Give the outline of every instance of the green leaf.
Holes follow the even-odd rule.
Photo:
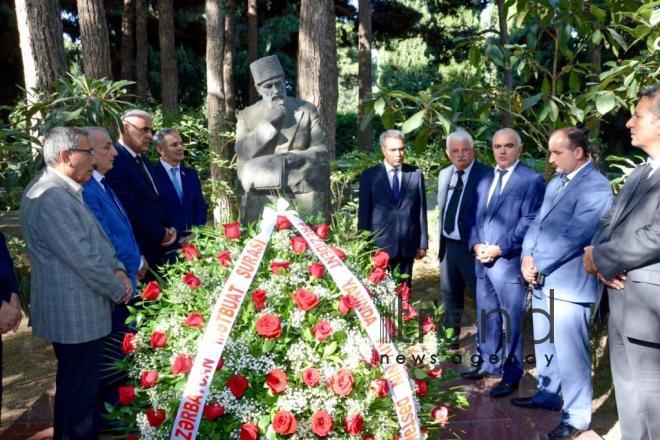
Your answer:
[[[539,113],[537,119],[538,123],[542,123],[547,117],[550,111],[550,107],[548,102],[546,102]]]
[[[522,100],[522,109],[523,111],[528,109],[532,107],[538,103],[542,96],[540,93],[535,95],[527,97]]]
[[[445,117],[442,113],[437,112],[436,115],[438,119],[444,130],[445,134],[449,134],[451,129],[451,124],[450,120]]]
[[[324,357],[327,357],[331,355],[336,350],[337,346],[337,342],[335,341],[332,342],[324,347]]]
[[[600,22],[604,22],[606,18],[606,12],[603,10],[597,7],[592,4],[590,7],[591,12]]]
[[[596,101],[596,107],[598,111],[601,115],[605,115],[614,108],[616,103],[614,94],[611,92],[606,92],[603,94],[599,95]]]
[[[569,108],[572,115],[581,123],[584,121],[584,117],[585,113],[582,109],[575,107],[577,106],[570,105]]]
[[[650,18],[649,23],[651,27],[656,27],[659,23],[660,25],[660,9],[654,9],[651,14]]]
[[[420,152],[427,146],[430,135],[430,127],[425,127],[420,130],[415,139],[413,147],[416,152]]]
[[[270,352],[275,346],[275,341],[272,339],[267,339],[263,342],[262,346],[262,350],[265,352]]]
[[[479,48],[475,45],[472,45],[469,51],[469,60],[472,65],[477,68],[481,67],[480,66],[481,60],[481,53]]]
[[[613,29],[611,28],[607,28],[607,29],[611,36],[624,51],[628,51],[628,46],[623,37],[617,32]]]
[[[547,77],[545,77],[542,82],[541,89],[542,94],[544,97],[548,97],[550,95],[551,87],[550,83]]]
[[[569,86],[572,91],[578,91],[580,87],[580,80],[578,74],[574,71],[572,71],[569,76]]]
[[[375,101],[374,106],[374,111],[377,115],[382,116],[384,112],[385,106],[385,101],[383,98],[379,98]]]
[[[413,371],[413,376],[417,379],[423,379],[427,378],[427,375],[423,370],[416,368]]]
[[[592,35],[592,43],[595,45],[601,44],[600,43],[602,39],[602,33],[600,29],[597,29]]]
[[[424,122],[425,110],[420,110],[403,123],[402,130],[403,134],[409,133],[415,130],[421,126]]]
[[[550,119],[554,122],[556,122],[558,118],[559,110],[557,104],[553,101],[549,101],[550,107]]]
[[[392,112],[387,112],[382,115],[381,118],[382,123],[385,129],[390,129],[394,128],[394,117]]]

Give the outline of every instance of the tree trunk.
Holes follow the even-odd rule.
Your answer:
[[[373,137],[371,123],[362,127],[365,116],[365,103],[372,89],[371,37],[371,0],[359,0],[358,5],[359,22],[358,37],[359,64],[358,83],[358,91],[359,95],[358,108],[358,148],[363,151],[373,151]]]
[[[133,80],[135,76],[134,49],[134,44],[135,10],[134,0],[123,0],[123,8],[121,30],[121,79],[128,80]]]
[[[505,60],[504,81],[506,96],[506,102],[511,103],[511,96],[513,88],[513,77],[510,62],[509,50],[503,47],[509,44],[509,39],[507,21],[508,15],[504,0],[497,0],[500,36],[500,42],[504,52]],[[503,127],[510,127],[512,124],[512,115],[508,109],[503,109],[501,115]]]
[[[136,12],[136,74],[137,89],[138,101],[143,105],[147,105],[148,89],[148,51],[147,28],[147,9],[146,0],[135,0]]]
[[[161,59],[161,88],[162,108],[164,114],[174,114],[178,113],[178,69],[175,42],[173,0],[159,0],[158,12],[159,14],[159,39]]]
[[[334,4],[333,0],[301,0],[298,49],[298,97],[314,104],[319,109],[326,133],[329,154],[332,161],[335,157],[335,140],[336,114],[338,94],[338,83]]]
[[[211,154],[211,176],[213,184],[213,192],[216,205],[213,211],[215,224],[227,223],[234,220],[234,215],[232,201],[230,195],[222,187],[232,186],[230,171],[225,165],[217,162],[226,159],[226,143],[222,136],[221,131],[223,123],[224,101],[223,76],[223,41],[222,0],[206,0],[205,5],[206,29],[206,59],[209,146]]]
[[[82,47],[83,69],[86,76],[97,79],[104,78],[112,80],[112,68],[107,20],[103,3],[103,0],[77,0],[77,4]]]
[[[235,4],[235,0],[226,0],[225,23],[224,48],[223,84],[224,88],[225,104],[225,113],[229,119],[235,120],[235,95],[233,79],[234,55]]]
[[[254,62],[258,57],[258,17],[257,0],[248,0],[248,63]],[[249,83],[249,103],[251,104],[255,103],[258,98],[258,96],[252,76],[249,75],[250,78]]]
[[[16,15],[20,41],[24,73],[25,85],[27,92],[28,101],[34,100],[33,91],[47,88],[66,71],[63,38],[62,24],[60,16],[60,8],[58,0],[16,0]]]

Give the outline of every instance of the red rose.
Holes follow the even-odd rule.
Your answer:
[[[136,397],[135,390],[135,386],[118,386],[118,395],[121,405],[129,405],[135,401]]]
[[[249,387],[249,383],[247,378],[243,376],[239,375],[235,375],[227,380],[226,384],[229,389],[233,395],[237,398],[241,398]]]
[[[259,440],[259,429],[255,424],[251,423],[245,423],[241,426],[240,435],[240,440]]]
[[[408,302],[410,298],[410,290],[407,284],[405,283],[401,283],[395,288],[395,292],[396,294],[401,296],[403,302]]]
[[[133,434],[129,434],[126,436],[126,440],[139,440],[139,437],[137,435]]]
[[[284,435],[288,435],[292,434],[296,431],[297,427],[297,421],[292,413],[288,411],[279,411],[274,417],[272,423],[273,429],[276,433]]]
[[[371,354],[371,358],[369,361],[370,364],[375,367],[379,365],[380,365],[380,355],[376,349],[374,348],[372,348]]]
[[[393,320],[389,317],[385,317],[384,319],[383,317],[383,324],[389,335],[392,340],[395,336],[396,332],[396,326]]]
[[[324,240],[328,238],[330,229],[330,225],[326,224],[320,224],[313,227],[314,232],[322,239]]]
[[[340,260],[344,260],[347,256],[343,250],[339,248],[335,247],[331,247],[331,249]]]
[[[193,328],[199,328],[203,326],[205,322],[204,318],[202,316],[199,312],[192,312],[187,318],[184,323],[185,326]]]
[[[374,440],[374,437],[370,436],[364,436],[362,440]]]
[[[231,264],[231,256],[230,252],[225,250],[217,254],[216,258],[220,263],[223,267],[229,267]]]
[[[276,275],[281,275],[286,272],[288,272],[290,264],[288,261],[272,261],[270,264],[270,268],[273,274]]]
[[[441,426],[446,426],[448,419],[448,408],[444,406],[438,406],[432,409],[431,415],[432,419],[440,423]]]
[[[266,378],[266,383],[273,393],[276,394],[282,393],[286,388],[288,384],[287,375],[280,369],[272,369],[268,374]]]
[[[124,336],[122,343],[122,352],[126,355],[133,353],[137,347],[137,342],[136,335],[130,332],[126,332]]]
[[[382,378],[378,379],[375,379],[371,384],[370,389],[376,393],[377,397],[382,397],[386,396],[389,392],[389,385],[386,379]]]
[[[437,367],[437,368],[430,370],[427,372],[427,376],[431,378],[438,378],[442,376],[442,373],[443,371],[441,367]]]
[[[318,296],[314,293],[310,291],[304,289],[300,289],[292,293],[292,296],[296,304],[299,309],[307,311],[312,309],[319,304],[319,300]]]
[[[187,244],[187,245],[182,246],[181,251],[185,257],[188,261],[191,261],[195,259],[199,256],[199,252],[197,248],[192,244]]]
[[[154,331],[151,336],[150,341],[150,346],[153,348],[162,348],[166,346],[168,338],[166,334],[162,332],[156,331]]]
[[[291,239],[291,246],[295,254],[301,254],[305,252],[308,248],[308,246],[306,240],[302,237],[296,236]]]
[[[427,395],[428,391],[428,386],[427,382],[421,379],[415,379],[416,388],[416,394],[421,397]]]
[[[332,335],[333,331],[332,327],[327,321],[323,320],[314,326],[312,330],[312,334],[318,342],[322,342]]]
[[[328,387],[335,393],[339,395],[346,396],[350,395],[352,391],[354,383],[354,379],[348,370],[344,369],[340,369],[333,374],[328,381]]]
[[[241,237],[240,223],[237,221],[234,222],[226,224],[223,225],[224,231],[224,235],[229,239],[237,239]]]
[[[199,278],[192,272],[187,272],[183,277],[183,282],[187,285],[193,290],[200,286],[201,282]]]
[[[387,267],[389,263],[389,255],[385,252],[381,251],[377,251],[371,258],[373,263],[375,267],[383,269],[387,268]]]
[[[141,298],[146,301],[147,300],[155,300],[159,298],[160,292],[160,287],[156,281],[150,281],[145,288],[141,294]]]
[[[191,370],[192,366],[192,359],[190,356],[179,353],[173,362],[172,367],[172,374],[175,375],[183,373],[187,373]]]
[[[256,330],[259,335],[266,338],[273,339],[279,338],[281,335],[281,326],[279,317],[274,315],[262,315],[258,320],[256,324]]]
[[[368,277],[368,279],[371,283],[376,284],[380,283],[380,282],[386,278],[386,274],[384,270],[380,268],[376,267],[370,274]]]
[[[224,358],[222,357],[221,356],[216,366],[216,372],[221,370],[224,364]]]
[[[362,432],[364,424],[364,418],[359,414],[354,414],[352,415],[347,415],[344,420],[344,427],[347,433],[350,435],[358,436]]]
[[[436,327],[435,324],[430,316],[426,316],[423,321],[422,329],[423,333],[424,334],[425,334],[436,331]]]
[[[148,371],[143,371],[141,374],[141,387],[143,388],[147,388],[152,386],[156,384],[158,380],[158,372],[156,371],[150,370]]]
[[[323,278],[325,271],[325,266],[321,263],[313,263],[308,267],[308,271],[311,276],[319,280]]]
[[[282,216],[278,215],[276,219],[275,229],[279,231],[280,230],[290,229],[292,226],[292,224],[286,216]]]
[[[308,386],[313,388],[317,386],[320,380],[320,372],[318,369],[310,367],[303,371],[302,376],[303,382]]]
[[[166,414],[164,410],[160,409],[149,408],[146,412],[147,418],[150,426],[156,428],[160,426],[166,418]]]
[[[203,411],[205,418],[209,421],[213,421],[223,416],[225,412],[225,408],[220,404],[218,403],[206,404]]]
[[[266,291],[261,289],[256,289],[258,290],[253,291],[252,296],[253,301],[255,305],[256,310],[262,310],[264,309],[266,305],[267,293]]]
[[[317,435],[321,437],[326,437],[333,428],[333,420],[328,411],[324,409],[325,410],[318,411],[312,416],[311,423],[311,431]]]
[[[339,303],[339,312],[343,315],[345,315],[349,313],[357,304],[357,300],[352,295],[348,294],[345,294],[341,299]]]
[[[417,311],[416,310],[411,304],[407,303],[404,304],[404,309],[403,318],[406,322],[411,320],[417,317],[418,315]]]

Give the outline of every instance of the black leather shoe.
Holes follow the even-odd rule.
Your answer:
[[[512,398],[511,403],[516,406],[529,409],[533,409],[540,408],[559,412],[560,408],[552,408],[538,403],[534,401],[532,396],[528,397]]]
[[[490,373],[484,370],[478,368],[474,368],[474,369],[466,371],[461,373],[461,378],[469,380],[478,380],[489,377],[498,377],[498,375]]]
[[[494,398],[506,397],[511,394],[518,389],[518,382],[506,382],[502,380],[495,385],[490,391],[490,396]]]
[[[579,434],[583,432],[583,431],[563,422],[556,427],[556,428],[551,431],[548,435],[549,440],[562,439],[575,439]]]

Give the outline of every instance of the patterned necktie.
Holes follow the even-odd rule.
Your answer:
[[[159,194],[154,182],[150,174],[147,169],[146,165],[140,155],[136,155],[135,158],[141,171],[147,182],[147,183],[151,185],[157,195]]]
[[[457,181],[452,193],[447,210],[443,224],[444,231],[448,234],[451,234],[455,228],[456,218],[458,207],[464,184],[463,183],[462,176],[465,172],[461,170],[457,170]]]
[[[495,189],[487,206],[486,211],[486,217],[489,218],[492,216],[494,207],[495,207],[500,196],[502,190],[503,182],[504,175],[508,173],[508,169],[499,169],[496,170],[499,174]]]
[[[184,200],[183,199],[183,193],[181,185],[177,176],[179,170],[178,167],[172,167],[174,168],[170,168],[170,169],[172,176],[172,182],[177,193],[180,201]]]
[[[398,168],[393,168],[392,191],[394,200],[396,204],[398,204],[400,199],[400,193],[398,173]]]

